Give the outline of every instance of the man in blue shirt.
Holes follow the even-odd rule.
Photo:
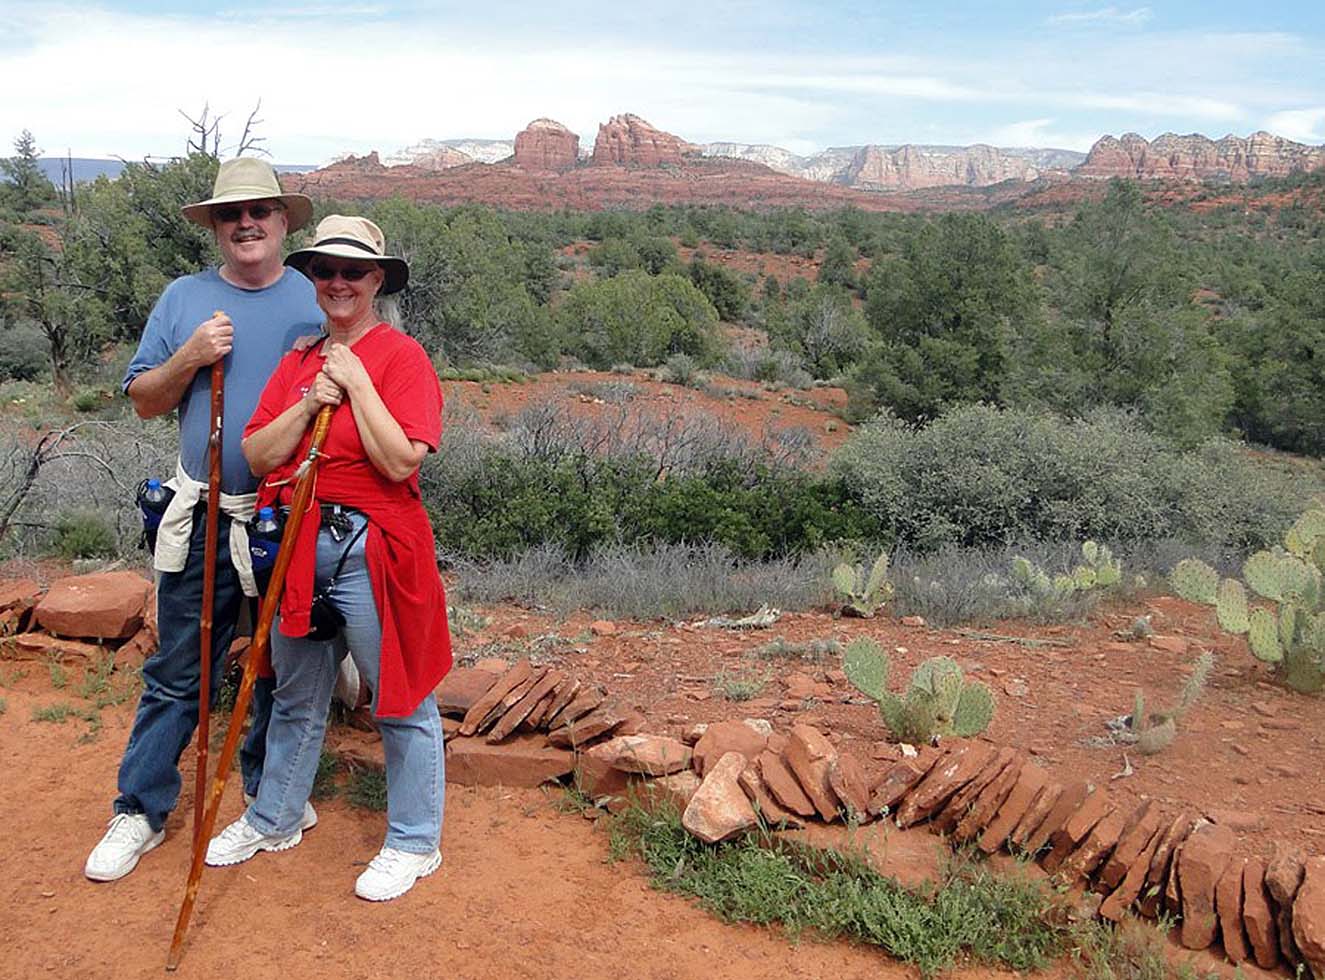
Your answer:
[[[172,281],[155,305],[122,385],[140,417],[151,418],[179,409],[180,456],[172,486],[177,492],[163,519],[155,557],[160,647],[143,666],[144,687],[122,761],[110,828],[86,860],[85,875],[95,881],[113,881],[131,872],[142,855],[162,842],[166,817],[176,805],[181,782],[177,764],[197,725],[205,505],[210,425],[210,365],[224,358],[225,410],[222,428],[222,511],[218,528],[211,691],[218,692],[221,668],[246,593],[255,592],[242,534],[235,535],[250,512],[257,482],[243,457],[240,444],[243,430],[276,363],[298,337],[319,332],[324,321],[309,280],[283,265],[283,239],[311,219],[311,202],[303,195],[282,193],[272,167],[263,161],[242,157],[221,164],[211,199],[184,207],[184,216],[212,230],[223,260],[220,266]],[[256,793],[271,703],[270,682],[255,700],[254,722],[241,755],[246,793]],[[317,819],[310,806],[304,817],[306,830]]]

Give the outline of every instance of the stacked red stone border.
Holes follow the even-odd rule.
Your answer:
[[[573,775],[583,793],[613,809],[627,800],[665,797],[682,809],[685,828],[707,842],[724,841],[764,822],[796,829],[812,822],[892,820],[901,829],[924,823],[955,845],[1034,855],[1044,871],[1082,895],[1076,906],[1115,923],[1130,911],[1153,919],[1164,913],[1179,919],[1181,945],[1199,951],[1220,942],[1229,961],[1291,972],[1299,963],[1325,979],[1325,857],[1280,847],[1271,861],[1237,856],[1234,830],[1192,812],[1168,812],[1149,800],[1130,806],[1088,781],[1058,781],[1020,750],[979,740],[954,739],[900,758],[872,778],[819,729],[798,723],[785,736],[761,721],[727,721],[697,726],[683,739],[642,733],[645,717],[616,703],[602,688],[526,661],[497,673],[490,664],[454,670],[437,692],[450,736],[447,748],[447,779],[464,784],[532,786]]]

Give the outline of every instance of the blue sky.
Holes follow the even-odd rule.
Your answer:
[[[188,127],[177,110],[195,113],[206,102],[226,115],[222,133],[236,137],[258,98],[268,148],[280,163],[321,163],[342,152],[392,151],[425,138],[510,138],[534,117],[563,121],[591,146],[599,122],[627,110],[694,142],[770,143],[804,154],[833,145],[901,142],[1051,146],[1084,150],[1104,132],[1244,134],[1263,129],[1306,142],[1325,143],[1325,4],[1318,2],[1001,2],[967,3],[672,0],[643,4],[602,0],[557,4],[295,0],[283,9],[250,0],[223,0],[205,14],[174,0],[119,0],[77,4],[0,0],[0,92],[0,138],[8,140],[27,127],[48,153],[135,158],[180,152]]]

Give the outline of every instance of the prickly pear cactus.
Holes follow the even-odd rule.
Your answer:
[[[1233,634],[1246,634],[1252,654],[1272,667],[1277,680],[1302,693],[1315,693],[1325,686],[1325,615],[1325,508],[1315,506],[1300,517],[1285,535],[1284,546],[1253,553],[1244,563],[1242,571],[1246,587],[1238,579],[1220,579],[1216,571],[1195,558],[1181,561],[1171,574],[1174,588],[1182,598],[1215,606],[1220,627]],[[1246,588],[1274,605],[1250,607]]]
[[[850,683],[867,696],[880,702],[887,693],[887,681],[890,668],[889,658],[875,642],[862,638],[854,641],[848,645],[844,653],[844,670]]]
[[[869,618],[873,617],[878,609],[892,597],[894,585],[887,579],[889,563],[887,552],[882,552],[876,560],[867,575],[861,565],[852,565],[844,562],[833,568],[832,582],[843,602],[842,612],[847,615]]]
[[[849,645],[844,656],[844,670],[853,685],[878,702],[881,719],[898,741],[924,743],[936,736],[954,735],[969,736],[984,731],[992,719],[995,707],[992,692],[983,683],[966,681],[959,665],[952,658],[938,657],[927,659],[914,670],[904,694],[900,695],[887,690],[888,658],[874,641],[862,638]]]

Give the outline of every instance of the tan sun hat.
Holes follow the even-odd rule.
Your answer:
[[[381,291],[383,295],[398,292],[406,286],[409,276],[408,264],[401,258],[385,254],[385,238],[379,226],[366,218],[332,214],[319,221],[314,233],[314,242],[309,246],[292,252],[285,260],[285,264],[307,275],[307,267],[316,255],[375,262],[383,269],[385,276]]]
[[[268,199],[278,199],[286,206],[288,231],[293,231],[304,226],[312,217],[313,209],[311,200],[303,194],[282,192],[273,167],[265,161],[256,158],[240,157],[221,163],[214,184],[213,195],[210,199],[185,206],[181,210],[188,219],[204,227],[213,228],[211,213],[212,206]]]

